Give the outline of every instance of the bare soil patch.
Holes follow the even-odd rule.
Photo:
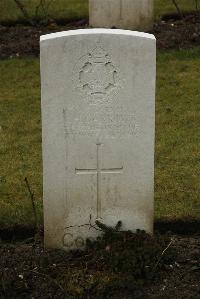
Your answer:
[[[19,244],[8,244],[2,243],[0,246],[0,298],[68,298],[111,298],[111,297],[95,295],[94,290],[89,290],[86,297],[73,296],[73,286],[65,288],[67,275],[74,275],[73,268],[77,276],[77,283],[75,280],[75,285],[79,285],[80,271],[84,272],[85,278],[81,278],[86,281],[94,275],[96,275],[96,270],[95,265],[86,269],[81,268],[81,264],[92,258],[80,252],[69,253],[59,250],[47,250],[43,248],[41,237],[34,242],[31,238]],[[156,277],[141,287],[131,292],[120,287],[116,288],[112,298],[132,298],[136,299],[155,298],[174,298],[178,299],[182,298],[200,298],[200,235],[186,236],[170,235],[174,238],[173,246],[177,253],[175,258],[170,265],[165,265]]]
[[[22,24],[17,24],[14,26],[0,25],[0,58],[16,57],[23,56],[39,56],[39,38],[40,36],[48,33],[81,28],[88,28],[88,22],[87,18],[82,20],[76,21],[63,25],[64,21],[61,22],[53,20],[49,24],[48,26],[33,27]],[[192,47],[196,45],[200,45],[200,13],[195,12],[187,15],[181,20],[175,15],[169,16],[163,20],[157,23],[155,23],[152,32],[157,38],[157,45],[158,49],[171,49],[173,48],[178,49]]]
[[[157,40],[157,47],[160,49],[169,49],[173,48],[177,49],[192,47],[196,45],[200,45],[200,13],[192,13],[186,15],[181,21],[176,15],[168,16],[158,23],[154,24],[154,28],[152,33],[156,36]]]

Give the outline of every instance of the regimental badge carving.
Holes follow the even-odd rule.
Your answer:
[[[99,43],[94,49],[80,59],[77,64],[75,68],[75,75],[78,80],[78,84],[79,90],[83,92],[89,96],[97,100],[98,99],[100,100],[104,98],[117,88],[118,84],[118,71],[116,66],[114,65],[110,56],[103,48]]]
[[[115,88],[116,84],[115,80],[116,70],[112,63],[111,63],[109,55],[100,47],[99,46],[93,50],[89,55],[88,53],[88,62],[86,62],[82,68],[79,73],[79,78],[80,82],[82,85],[83,89],[87,91],[87,93],[91,94],[92,95],[96,95],[94,94],[101,95],[106,94],[110,90],[114,88]]]

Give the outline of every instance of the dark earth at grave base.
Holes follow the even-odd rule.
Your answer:
[[[39,36],[48,33],[72,29],[85,28],[89,27],[87,18],[82,20],[76,21],[63,25],[64,22],[52,20],[48,26],[43,26],[33,27],[20,24],[12,25],[14,24],[0,24],[0,58],[27,56],[39,56]],[[157,46],[159,49],[186,48],[192,47],[196,45],[200,45],[200,12],[196,12],[185,15],[181,21],[176,15],[164,17],[162,21],[155,23],[152,32],[157,38]]]
[[[86,297],[72,296],[64,289],[62,279],[59,282],[56,275],[61,273],[66,280],[66,272],[69,275],[75,275],[75,288],[80,282],[80,265],[85,263],[84,259],[89,257],[83,255],[79,252],[68,254],[59,250],[44,250],[40,237],[34,244],[32,240],[27,240],[19,244],[0,244],[0,298],[57,298],[61,299],[64,298],[70,299],[71,298],[95,298],[130,299],[128,298],[141,299],[161,298],[170,299],[181,299],[192,298],[196,299],[200,298],[200,235],[184,236],[171,235],[174,241],[172,245],[175,249],[177,254],[172,262],[164,267],[153,280],[146,283],[142,287],[130,292],[126,290],[116,289],[112,296],[87,295]],[[96,274],[95,264],[93,268],[84,269],[84,274],[83,281]],[[71,291],[74,292],[72,285]]]

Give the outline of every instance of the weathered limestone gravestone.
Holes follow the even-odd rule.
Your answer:
[[[107,225],[114,226],[120,219],[123,224],[123,229],[129,230],[143,229],[152,233],[153,226],[154,144],[155,64],[155,37],[148,34],[121,30],[99,29],[85,29],[50,34],[41,37],[42,112],[43,146],[43,171],[45,242],[46,246],[66,249],[81,248],[84,244],[87,237],[95,237],[99,232],[93,227],[97,218]]]
[[[153,25],[153,0],[89,0],[89,22],[92,27],[108,28],[112,28],[114,27],[118,28],[136,30],[143,31],[147,31],[151,29]]]

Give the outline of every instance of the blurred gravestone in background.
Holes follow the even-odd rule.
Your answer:
[[[89,20],[91,27],[113,28],[113,27],[125,29],[144,31],[148,31],[152,28],[153,20],[153,0],[89,0]]]

